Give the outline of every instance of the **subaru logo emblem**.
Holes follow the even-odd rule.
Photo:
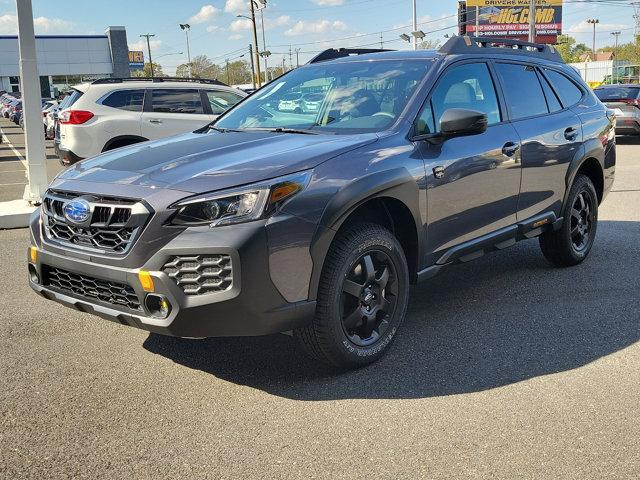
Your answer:
[[[77,198],[66,203],[63,208],[63,212],[66,219],[73,223],[82,223],[88,220],[90,215],[90,207],[89,203],[85,199]]]

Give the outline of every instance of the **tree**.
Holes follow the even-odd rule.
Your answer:
[[[420,49],[431,50],[437,50],[441,45],[440,40],[436,39],[423,39],[418,45],[419,50]]]
[[[222,74],[220,79],[230,85],[248,84],[252,82],[252,75],[249,63],[243,60],[232,61],[224,65],[224,73]]]
[[[134,71],[132,74],[133,77],[151,77],[151,63],[146,62],[143,69]],[[161,65],[153,62],[153,73],[155,77],[165,77],[167,76],[163,73]]]
[[[221,79],[223,76],[222,68],[215,64],[205,55],[198,55],[192,59],[191,64],[186,63],[178,66],[176,70],[176,76],[181,77],[189,77],[189,73],[191,69],[191,76],[196,78],[211,79]]]
[[[567,63],[576,63],[581,61],[580,57],[585,53],[589,53],[592,51],[583,43],[576,43],[575,38],[567,35],[560,35],[558,38],[556,47],[566,64]]]

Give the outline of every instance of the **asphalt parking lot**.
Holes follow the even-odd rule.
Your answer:
[[[409,315],[389,355],[378,363],[356,372],[337,374],[306,359],[288,336],[195,340],[165,338],[109,322],[48,302],[32,293],[26,282],[27,230],[0,231],[0,292],[0,479],[106,478],[539,478],[640,478],[640,150],[640,142],[620,141],[616,184],[601,208],[596,244],[588,261],[572,269],[556,270],[546,263],[535,240],[451,269],[413,289]]]

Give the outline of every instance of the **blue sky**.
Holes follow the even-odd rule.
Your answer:
[[[143,46],[139,34],[154,33],[151,52],[168,73],[173,73],[176,65],[186,61],[185,34],[178,28],[178,23],[187,22],[191,24],[192,55],[205,54],[220,64],[227,58],[234,59],[246,51],[251,40],[251,31],[247,20],[236,18],[237,14],[247,13],[248,1],[240,0],[32,0],[37,32],[43,34],[101,34],[108,25],[124,25],[127,29],[130,47],[135,50]],[[269,0],[265,15],[267,48],[275,54],[270,59],[271,64],[282,61],[283,55],[289,63],[289,45],[300,50],[300,61],[305,61],[315,52],[331,46],[380,45],[380,31],[386,48],[408,48],[407,44],[397,38],[401,32],[411,30],[407,27],[411,22],[411,0]],[[591,44],[591,26],[586,23],[586,19],[596,17],[601,22],[597,39],[598,44],[612,43],[611,30],[622,30],[621,42],[631,40],[633,33],[633,9],[624,0],[607,4],[585,0],[565,0],[563,19],[564,31],[576,37],[579,41]],[[454,32],[456,0],[418,0],[419,28],[428,33],[429,38],[442,39],[444,34]],[[15,34],[15,2],[11,0],[0,0],[0,34]]]

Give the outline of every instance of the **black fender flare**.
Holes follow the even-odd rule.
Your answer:
[[[359,178],[343,188],[334,195],[324,209],[322,216],[311,243],[310,251],[313,263],[313,267],[309,287],[309,300],[315,300],[324,262],[329,249],[338,231],[347,219],[358,207],[375,198],[390,198],[400,201],[411,211],[418,242],[418,253],[416,261],[421,260],[426,236],[422,234],[422,221],[420,215],[420,195],[425,193],[421,191],[416,181],[405,167],[403,167],[372,173]]]
[[[101,152],[105,152],[109,150],[113,144],[121,141],[126,140],[131,142],[130,144],[140,143],[141,142],[148,141],[148,139],[144,137],[136,135],[121,135],[112,138],[106,142]]]
[[[583,144],[578,150],[570,163],[565,176],[565,185],[566,187],[561,211],[564,211],[571,187],[578,171],[586,161],[593,158],[597,160],[600,166],[603,177],[604,179],[604,160],[605,154],[601,143],[596,139],[590,139]]]

